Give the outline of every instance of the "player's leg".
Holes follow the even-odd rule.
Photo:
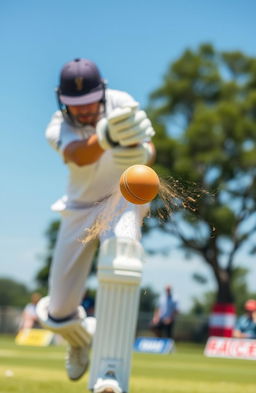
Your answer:
[[[173,338],[174,322],[173,320],[172,322],[168,323],[167,326],[167,338]]]
[[[156,337],[162,337],[162,331],[163,325],[161,321],[160,320],[157,324],[153,325],[153,326],[152,330]]]
[[[60,230],[52,264],[50,278],[50,283],[49,298],[44,298],[38,303],[37,312],[40,321],[43,326],[63,336],[69,342],[69,349],[66,362],[66,367],[69,378],[73,380],[79,379],[87,369],[89,362],[89,350],[92,339],[92,326],[89,324],[90,320],[86,318],[86,314],[83,308],[79,305],[83,296],[85,281],[90,269],[91,263],[97,243],[96,241],[92,241],[85,245],[79,240],[84,231],[88,217],[82,212],[75,212],[63,219]]]
[[[162,338],[166,338],[167,336],[167,328],[165,323],[163,322],[161,322],[159,326],[160,327],[159,330],[159,336],[157,337]]]
[[[129,204],[118,218],[114,219],[110,230],[102,236],[102,240],[98,262],[98,288],[96,304],[96,311],[97,327],[93,343],[92,360],[90,373],[89,388],[96,393],[103,392],[110,392],[119,393],[128,391],[132,351],[135,333],[139,300],[139,293],[142,271],[143,249],[139,241],[142,217],[147,209]]]
[[[92,336],[94,332],[90,323],[82,306],[77,307],[75,314],[66,318],[56,320],[50,317],[48,312],[50,297],[43,297],[37,305],[37,314],[43,327],[62,336],[69,344],[66,359],[66,369],[68,376],[71,380],[77,380],[84,374],[88,367],[89,363],[89,352],[92,340]]]
[[[91,264],[97,244],[96,240],[83,244],[81,240],[84,235],[84,230],[87,225],[88,217],[82,212],[74,212],[63,221],[60,230],[54,253],[53,262],[51,267],[49,283],[49,294],[50,298],[49,313],[52,317],[61,319],[73,314],[80,303],[84,294],[85,283],[91,268]]]

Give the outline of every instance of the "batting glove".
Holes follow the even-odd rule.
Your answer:
[[[96,131],[99,143],[104,150],[109,149],[120,145],[126,147],[133,145],[140,144],[151,139],[155,133],[152,127],[151,122],[144,111],[138,109],[138,104],[136,103],[132,106],[121,108],[117,108],[106,118],[101,119],[96,126]]]
[[[132,165],[141,164],[147,164],[150,160],[152,156],[153,153],[151,145],[149,143],[145,142],[144,144],[138,145],[134,147],[116,147],[116,148],[112,150],[112,155],[115,165],[121,168],[125,169]]]

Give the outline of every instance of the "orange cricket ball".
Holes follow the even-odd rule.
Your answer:
[[[159,178],[155,171],[151,168],[145,165],[133,165],[125,170],[121,176],[120,181],[120,190],[125,199],[132,203],[137,204],[143,204],[147,203],[151,201],[155,198],[159,191],[160,183]]]

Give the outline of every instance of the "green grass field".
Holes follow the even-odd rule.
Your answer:
[[[256,393],[256,362],[244,360],[216,359],[203,357],[203,347],[198,345],[178,343],[174,353],[166,355],[145,354],[135,353],[133,359],[133,364],[130,388],[130,393],[233,393]],[[9,337],[0,336],[0,393],[78,393],[87,392],[87,376],[78,382],[70,382],[66,377],[64,369],[64,360],[65,348],[61,346],[54,346],[43,348],[16,346],[13,339]]]

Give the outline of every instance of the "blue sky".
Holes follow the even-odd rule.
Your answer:
[[[49,210],[50,204],[65,192],[66,168],[44,140],[44,130],[52,114],[57,109],[53,90],[57,84],[59,71],[64,63],[76,57],[86,57],[96,61],[110,87],[128,91],[143,105],[147,105],[149,93],[159,86],[169,63],[173,61],[188,47],[194,48],[202,42],[210,42],[221,50],[240,50],[250,55],[255,55],[255,18],[256,4],[253,0],[237,1],[170,0],[121,2],[116,0],[102,1],[58,1],[9,0],[0,3],[0,84],[1,88],[0,101],[1,114],[0,118],[1,132],[0,159],[1,190],[0,195],[1,216],[0,235],[0,276],[8,276],[32,286],[34,274],[40,266],[38,256],[44,252],[45,245],[44,232],[51,220],[57,216]],[[167,259],[159,256],[150,259],[145,268],[144,283],[150,283],[158,291],[168,282],[172,283],[184,308],[188,307],[192,295],[198,295],[201,290],[190,279],[193,270],[198,269],[211,276],[204,266],[196,260],[192,263],[184,261],[181,254],[175,252]],[[253,270],[249,280],[250,285],[256,281],[256,274]],[[249,267],[252,261],[245,255],[244,259]]]

